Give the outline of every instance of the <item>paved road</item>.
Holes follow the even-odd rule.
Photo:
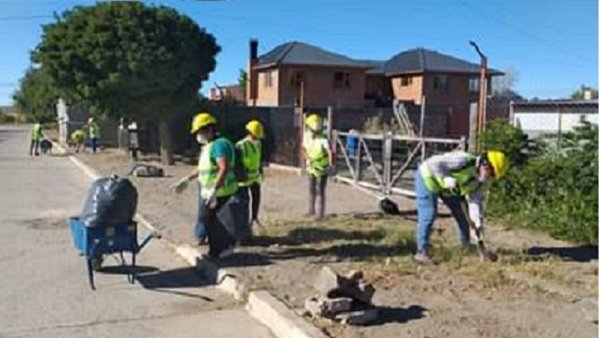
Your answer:
[[[27,156],[29,127],[0,126],[0,337],[243,337],[254,338],[271,337],[269,331],[252,320],[243,309],[225,294],[204,284],[199,277],[159,241],[151,242],[138,258],[143,272],[135,285],[128,284],[126,277],[119,272],[115,258],[107,258],[107,265],[116,265],[105,273],[97,275],[97,291],[91,291],[87,283],[84,260],[75,253],[66,224],[66,217],[78,213],[90,182],[66,157],[31,157]]]

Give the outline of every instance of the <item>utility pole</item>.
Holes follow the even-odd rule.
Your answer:
[[[478,138],[476,148],[477,153],[482,150],[481,139],[480,137],[483,131],[486,117],[487,83],[487,58],[482,52],[478,45],[473,41],[469,41],[469,43],[476,51],[480,57],[480,70],[479,91],[479,95],[477,115],[477,127],[476,129]]]

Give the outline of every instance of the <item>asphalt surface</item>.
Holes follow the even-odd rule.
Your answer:
[[[154,240],[147,245],[138,257],[140,275],[135,284],[129,284],[116,257],[107,257],[103,272],[96,274],[97,291],[92,291],[88,285],[85,261],[74,249],[67,223],[68,217],[79,213],[91,181],[64,156],[28,156],[30,126],[14,126],[0,125],[0,337],[240,337],[255,338],[272,337],[268,330],[249,317],[240,304],[236,304],[229,296],[208,285],[159,240]],[[146,235],[140,225],[140,236]]]

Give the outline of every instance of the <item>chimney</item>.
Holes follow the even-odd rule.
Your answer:
[[[247,78],[246,93],[247,101],[248,105],[252,105],[255,106],[258,93],[258,72],[254,69],[258,62],[258,39],[250,39],[249,44],[249,61],[247,73]]]
[[[593,98],[593,93],[591,89],[587,88],[583,90],[583,96],[584,100],[592,100]]]
[[[250,60],[256,60],[258,57],[258,40],[256,39],[251,39],[249,43],[249,56]]]

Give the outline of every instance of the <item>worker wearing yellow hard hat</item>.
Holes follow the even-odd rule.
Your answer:
[[[309,201],[308,216],[313,216],[317,219],[322,219],[325,214],[325,194],[327,183],[327,177],[334,173],[333,160],[333,154],[328,140],[323,131],[323,121],[317,114],[310,114],[305,120],[305,130],[302,147],[304,157],[306,161],[306,169],[309,180]]]
[[[416,234],[417,246],[417,252],[414,258],[417,262],[426,264],[432,262],[429,252],[429,238],[437,213],[438,198],[441,198],[448,207],[459,226],[459,240],[463,246],[468,246],[470,242],[470,231],[471,225],[478,241],[483,241],[483,198],[490,181],[504,177],[508,169],[508,161],[506,156],[503,152],[496,150],[490,150],[480,155],[473,154],[462,151],[457,151],[436,155],[427,159],[420,165],[415,177],[415,183],[418,221]]]
[[[195,229],[195,234],[199,244],[204,244],[208,236],[209,249],[208,256],[212,258],[223,258],[233,253],[234,239],[226,230],[217,215],[220,210],[230,198],[236,194],[238,187],[234,172],[235,152],[233,144],[217,132],[217,119],[208,112],[201,112],[194,117],[191,124],[191,132],[202,146],[197,168],[188,175],[175,184],[175,191],[181,193],[187,186],[189,181],[197,178],[199,190],[199,204],[198,217]]]
[[[238,183],[239,186],[238,195],[243,201],[251,201],[249,220],[250,229],[254,224],[261,225],[258,216],[260,206],[261,194],[262,168],[262,145],[261,141],[264,137],[264,126],[257,120],[252,120],[246,124],[247,136],[236,143],[237,153],[240,157],[240,163],[243,167],[244,172],[244,176]]]

